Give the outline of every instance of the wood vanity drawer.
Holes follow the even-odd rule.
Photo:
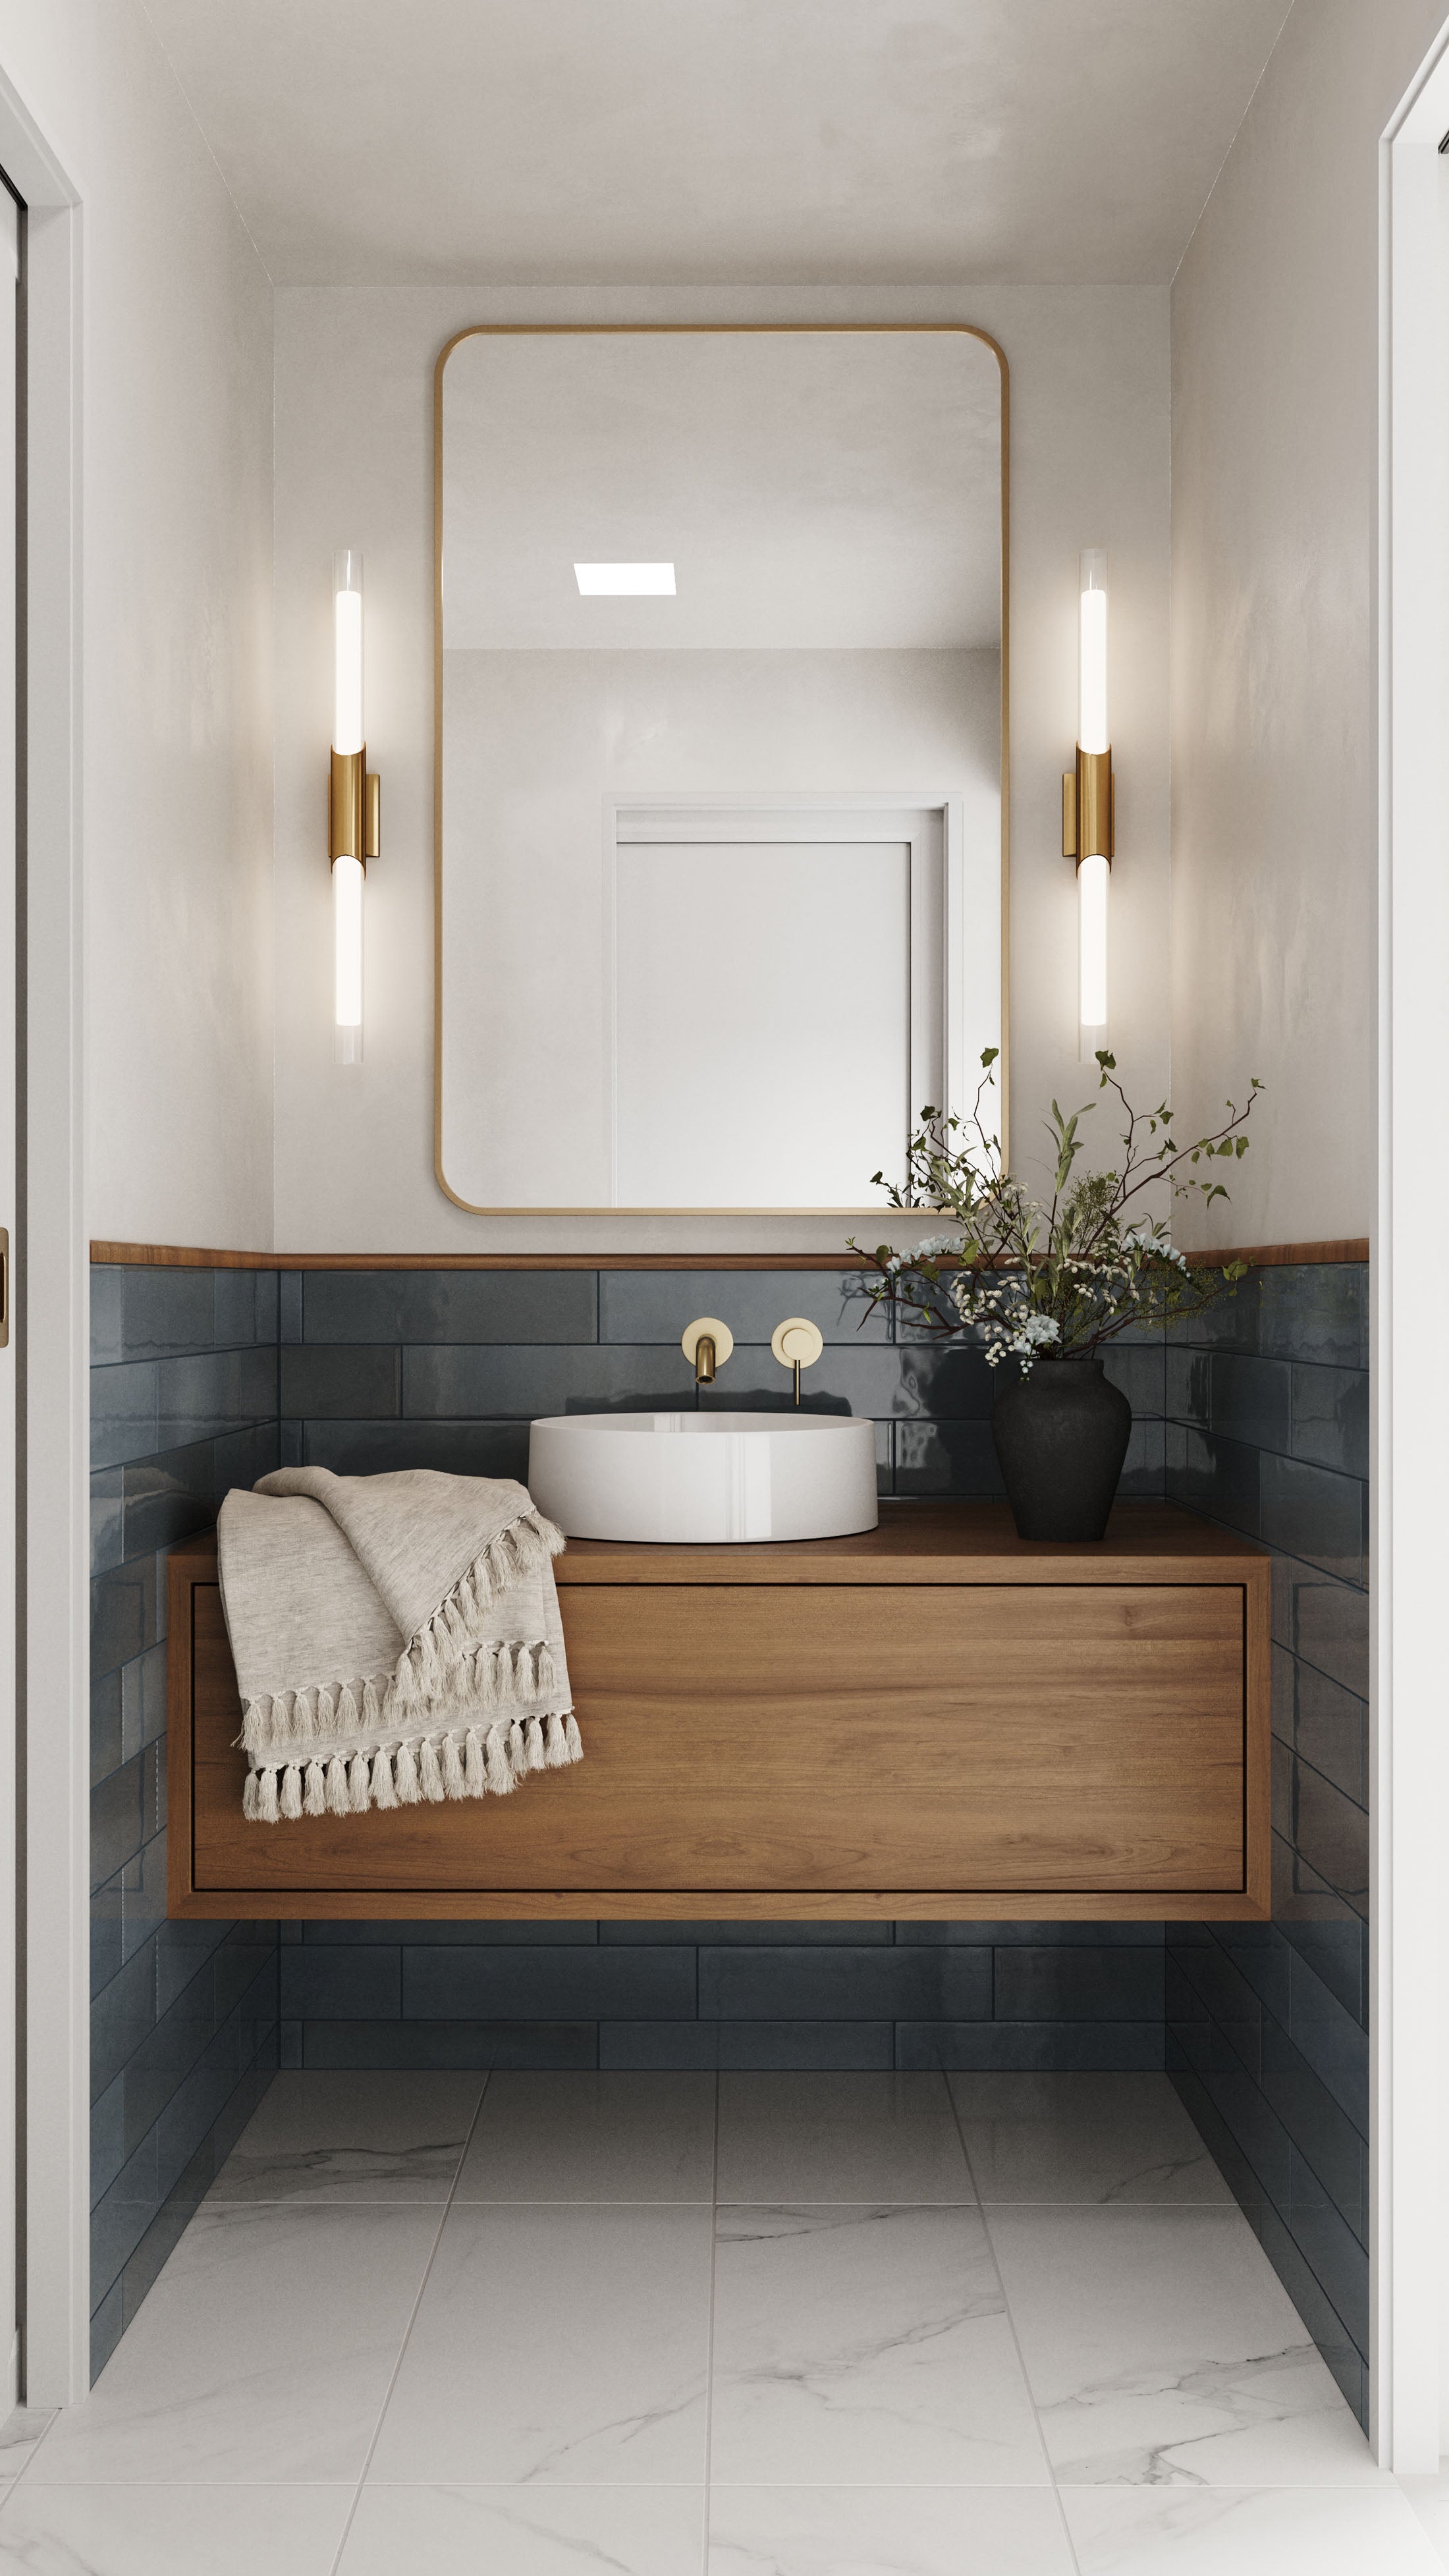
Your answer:
[[[173,1609],[173,1913],[763,1915],[1262,1915],[1267,1909],[1266,1559],[1237,1545],[1239,1561],[1165,1562],[1115,1568],[1143,1579],[1051,1580],[1053,1552],[949,1580],[949,1567],[831,1559],[829,1580],[769,1579],[781,1559],[805,1576],[797,1550],[710,1551],[703,1581],[660,1580],[656,1550],[594,1551],[560,1588],[584,1763],[537,1777],[514,1796],[262,1828],[242,1821],[239,1709],[212,1561],[196,1563]],[[627,1558],[627,1580],[609,1581],[608,1554]],[[667,1551],[676,1572],[704,1552]]]

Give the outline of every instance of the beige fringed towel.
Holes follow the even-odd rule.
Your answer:
[[[228,1493],[217,1523],[220,1584],[245,1716],[239,1741],[249,1760],[242,1807],[249,1820],[267,1822],[511,1791],[525,1773],[581,1759],[551,1560],[565,1542],[518,1483],[415,1470],[342,1478],[317,1467],[268,1474],[253,1490]]]

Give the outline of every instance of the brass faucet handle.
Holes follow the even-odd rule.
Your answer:
[[[801,1370],[818,1362],[824,1349],[823,1335],[810,1318],[794,1317],[783,1320],[770,1336],[772,1353],[780,1364],[793,1370],[795,1405],[801,1403]]]
[[[681,1336],[681,1349],[694,1368],[697,1385],[711,1383],[718,1369],[728,1361],[735,1347],[731,1329],[719,1319],[707,1316],[694,1319]]]
[[[824,1347],[823,1336],[818,1327],[809,1319],[794,1317],[783,1320],[775,1329],[771,1337],[771,1349],[777,1360],[786,1367],[809,1367],[820,1359]]]

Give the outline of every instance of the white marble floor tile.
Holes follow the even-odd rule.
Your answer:
[[[492,2076],[459,2183],[460,2201],[709,2202],[712,2195],[716,2079],[709,2073],[577,2072],[503,2073]]]
[[[1074,2561],[1055,2494],[1050,2488],[975,2487],[714,2487],[711,2493],[708,2576],[1075,2576]]]
[[[717,2232],[711,2475],[727,2484],[1038,2484],[1048,2474],[981,2219],[973,2209],[837,2207],[792,2210],[720,2209]]]
[[[902,2204],[974,2202],[972,2187],[944,2079],[937,2073],[726,2073],[720,2078],[718,2196],[722,2204],[812,2205],[836,2201]]]
[[[355,2491],[352,2485],[135,2485],[47,2486],[27,2477],[0,2510],[0,2576],[160,2576],[311,2576],[329,2576]]]
[[[1232,2194],[1167,2077],[1159,2074],[952,2074],[946,2079],[956,2102],[976,2189],[983,2203],[1068,2203],[1231,2204]]]
[[[213,2201],[406,2201],[442,2204],[455,2178],[483,2088],[482,2075],[445,2072],[324,2071],[280,2072],[223,2167],[209,2195]]]
[[[1062,2481],[1158,2484],[1174,2480],[1238,2486],[1381,2478],[1361,2432],[1242,2215],[1231,2209],[1122,2207],[991,2208],[986,2219],[1053,2467]]]
[[[710,2270],[710,2211],[706,2208],[454,2203],[385,2416],[369,2476],[388,2481],[698,2483],[703,2480]]]
[[[0,2494],[6,2492],[33,2459],[44,2435],[55,2419],[53,2410],[33,2409],[17,2406],[0,2427]]]
[[[45,2480],[60,2484],[332,2481],[358,2478],[438,2232],[439,2212],[379,2205],[354,2208],[205,2204],[193,2219],[85,2403],[60,2415],[44,2441]]]
[[[703,2562],[704,2494],[701,2486],[548,2485],[370,2485],[364,2488],[336,2576],[396,2576],[407,2567],[424,2576],[608,2576],[699,2576]]]
[[[1402,2477],[1398,2481],[1443,2565],[1449,2568],[1449,2464],[1442,2464],[1438,2476]]]
[[[1183,2487],[1061,2489],[1062,2499],[1082,2576],[1437,2576],[1438,2561],[1404,2496],[1395,2489],[1326,2485],[1271,2488]]]

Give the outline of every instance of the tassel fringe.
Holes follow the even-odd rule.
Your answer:
[[[566,1767],[584,1758],[577,1718],[569,1711],[506,1726],[495,1722],[483,1739],[477,1728],[457,1729],[368,1754],[359,1750],[348,1763],[343,1757],[249,1768],[243,1788],[243,1815],[248,1822],[273,1823],[329,1814],[343,1816],[419,1803],[511,1794],[525,1771]]]

